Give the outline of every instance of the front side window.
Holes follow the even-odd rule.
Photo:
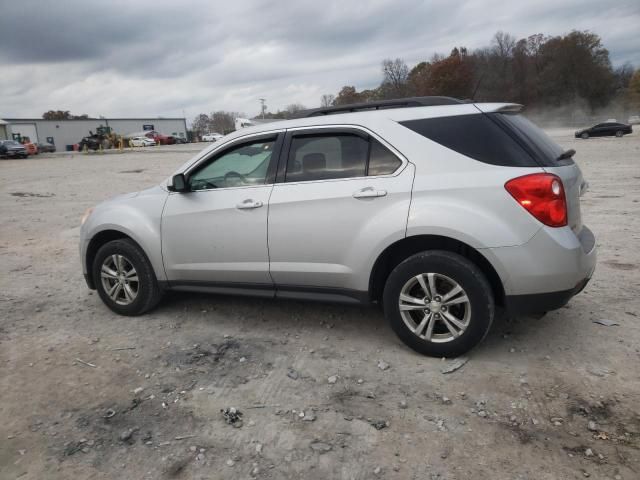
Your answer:
[[[233,147],[218,155],[197,170],[189,178],[190,189],[194,191],[210,189],[260,185],[265,183],[275,143],[275,138],[246,143]]]
[[[352,133],[329,133],[325,134],[313,134],[293,136],[287,162],[286,182],[314,181],[319,180],[338,179],[390,174],[394,172],[401,164],[400,160],[375,139],[369,139]]]

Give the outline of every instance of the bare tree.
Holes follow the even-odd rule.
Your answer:
[[[335,95],[331,94],[325,94],[321,96],[321,107],[327,107],[332,106],[335,100]]]
[[[208,115],[201,113],[195,117],[192,123],[192,129],[197,136],[200,136],[204,134],[209,133],[210,125],[211,121]]]
[[[210,114],[210,126],[212,130],[218,133],[225,134],[232,132],[235,128],[235,120],[239,115],[235,112],[217,111]]]
[[[494,36],[492,41],[493,45],[493,51],[497,54],[499,58],[504,59],[511,57],[514,49],[516,45],[516,39],[509,34],[502,31],[498,31]]]
[[[286,110],[290,117],[301,111],[306,109],[307,108],[303,105],[299,103],[293,103],[295,104],[291,104],[286,107]]]
[[[409,69],[404,60],[397,58],[395,60],[387,59],[383,60],[382,65],[384,94],[386,97],[395,98],[403,96],[407,90],[407,82],[409,74]]]

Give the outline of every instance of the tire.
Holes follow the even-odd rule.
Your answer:
[[[623,131],[616,131],[615,134],[616,137],[620,138],[624,135]]]
[[[582,133],[581,136],[582,139],[587,139],[589,138],[589,134],[585,132],[586,133]]]
[[[435,357],[455,357],[465,353],[482,341],[488,332],[494,318],[495,308],[493,293],[487,280],[479,268],[465,257],[451,252],[434,250],[418,253],[406,259],[395,267],[386,281],[383,296],[383,302],[385,315],[395,333],[407,346],[422,354]],[[422,277],[423,282],[428,288],[430,275],[439,295],[431,295],[423,289],[418,277]],[[415,301],[421,292],[425,294],[422,305],[401,300],[401,292]],[[460,292],[451,296],[446,303],[447,293],[453,292],[455,285],[461,288]],[[429,298],[443,301],[428,302]],[[458,321],[457,325],[451,321],[451,317]],[[417,335],[409,326],[419,331]],[[401,312],[400,301],[404,308]],[[427,311],[432,316],[429,320]]]
[[[113,311],[121,315],[130,316],[136,316],[148,312],[156,306],[161,299],[162,293],[159,287],[152,266],[141,248],[129,239],[119,239],[108,242],[99,249],[94,259],[92,267],[92,275],[99,295],[104,303]],[[106,261],[107,270],[117,274],[117,261],[122,261],[122,274],[114,276],[106,273],[106,278],[103,279],[102,271]],[[114,300],[106,289],[112,286],[116,286],[117,293]],[[130,267],[133,267],[134,274],[130,276],[125,272],[131,272]],[[136,294],[131,300],[130,296],[131,292]],[[116,283],[121,283],[120,288],[117,288]],[[126,285],[122,284],[121,280],[126,281]],[[115,259],[119,257],[125,261]],[[137,277],[137,282],[132,280]]]

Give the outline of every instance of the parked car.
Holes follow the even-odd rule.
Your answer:
[[[84,277],[109,308],[122,315],[140,315],[155,307],[166,290],[190,291],[382,305],[386,317],[401,340],[418,352],[436,357],[461,355],[482,340],[491,326],[497,305],[512,314],[559,309],[586,286],[594,271],[596,260],[595,236],[581,220],[580,197],[587,187],[571,150],[565,151],[541,130],[518,113],[520,105],[500,103],[473,104],[446,97],[423,97],[317,109],[305,113],[305,117],[236,132],[203,150],[160,185],[140,192],[116,197],[87,211],[81,223],[80,248]]]
[[[223,135],[222,135],[218,133],[210,133],[202,136],[202,141],[207,142],[215,142],[223,138]]]
[[[188,140],[184,137],[176,136],[178,137],[174,137],[176,145],[177,144],[184,144],[188,143]]]
[[[624,124],[616,122],[605,122],[586,129],[579,130],[575,132],[575,138],[587,139],[591,137],[613,136],[622,137],[623,135],[632,133],[632,129],[631,125]]]
[[[156,141],[150,138],[143,136],[137,136],[139,137],[134,137],[129,140],[131,146],[136,147],[141,147],[154,146],[156,145]]]
[[[174,137],[170,135],[157,134],[155,137],[156,144],[157,143],[161,145],[171,145],[176,143],[175,137]]]
[[[0,157],[5,158],[28,158],[28,152],[25,146],[16,141],[12,140],[0,140]]]
[[[37,144],[29,141],[26,141],[22,143],[29,155],[37,155],[38,153],[38,149]]]
[[[640,124],[640,115],[631,115],[628,120],[628,124],[632,125],[636,124]]]
[[[56,148],[53,144],[46,142],[39,142],[41,143],[37,143],[38,151],[41,153],[52,153],[56,152]]]

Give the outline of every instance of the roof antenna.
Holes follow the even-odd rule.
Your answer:
[[[479,78],[471,98],[474,103],[475,101],[476,94],[481,84],[484,77],[485,73],[482,73]]]

